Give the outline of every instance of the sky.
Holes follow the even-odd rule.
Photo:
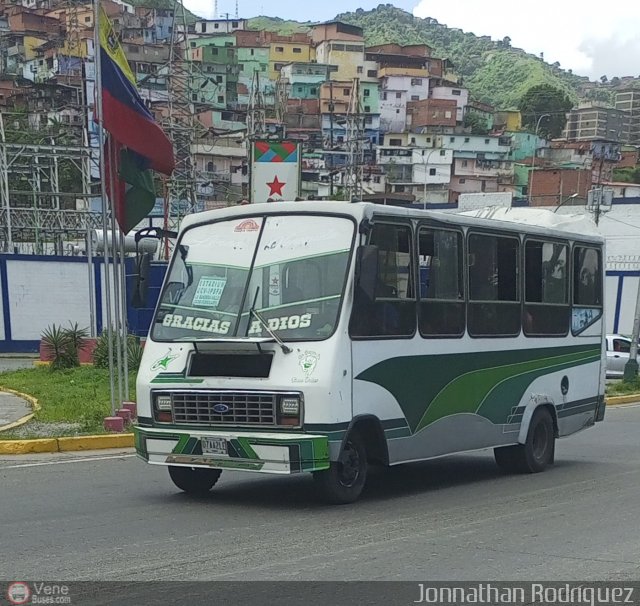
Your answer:
[[[539,0],[529,3],[510,0],[493,0],[489,3],[472,0],[396,0],[391,3],[420,17],[431,17],[448,26],[470,31],[479,36],[488,35],[495,39],[511,38],[511,44],[535,55],[544,54],[544,59],[549,63],[559,62],[563,69],[572,69],[576,74],[589,76],[593,81],[605,75],[610,79],[615,76],[640,76],[640,36],[637,32],[640,21],[640,4],[632,0],[609,0],[603,3],[585,2],[577,3],[566,0]],[[297,0],[238,0],[240,16],[247,18],[263,14],[302,21],[318,21],[329,20],[341,12],[375,8],[383,0],[323,0],[319,2],[301,2]],[[187,7],[200,16],[212,17],[214,0],[184,0]],[[218,12],[235,14],[236,0],[218,0]]]

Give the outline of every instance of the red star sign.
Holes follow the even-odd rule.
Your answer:
[[[282,189],[286,184],[286,182],[280,182],[276,175],[274,179],[271,183],[266,183],[270,190],[269,196],[278,195],[282,196]]]

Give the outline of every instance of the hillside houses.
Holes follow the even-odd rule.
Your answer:
[[[349,148],[354,123],[363,145],[359,165],[362,198],[377,199],[382,196],[428,204],[455,204],[461,194],[507,192],[531,204],[559,203],[573,187],[582,196],[592,184],[611,180],[613,166],[632,155],[622,144],[640,145],[638,93],[620,92],[617,109],[582,105],[569,114],[564,140],[550,143],[522,130],[519,112],[497,110],[472,98],[452,65],[426,44],[402,46],[393,42],[367,47],[362,28],[335,20],[310,27],[307,33],[286,34],[250,30],[247,19],[238,18],[198,20],[186,25],[169,10],[143,7],[107,0],[102,3],[113,21],[144,99],[161,122],[167,123],[170,89],[181,96],[180,103],[196,116],[196,130],[190,134],[199,195],[205,204],[237,202],[248,194],[246,126],[248,114],[258,103],[265,116],[266,135],[298,141],[302,147],[302,188],[305,197],[343,197],[346,168],[350,164]],[[62,3],[54,0],[27,0],[0,8],[0,109],[28,111],[33,126],[55,119],[91,132],[94,66],[92,5]],[[174,35],[185,41],[181,51],[188,62],[187,76],[171,73],[170,41]]]

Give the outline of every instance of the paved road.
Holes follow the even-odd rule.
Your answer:
[[[640,577],[640,541],[638,535],[640,512],[640,406],[608,409],[605,423],[558,443],[556,465],[546,473],[529,476],[501,476],[490,453],[463,455],[374,473],[364,499],[352,506],[330,507],[317,504],[311,477],[277,478],[226,472],[210,496],[197,500],[175,491],[164,468],[149,467],[127,452],[36,456],[0,459],[0,548],[0,578],[88,580],[477,580],[481,579],[556,580],[628,580]]]

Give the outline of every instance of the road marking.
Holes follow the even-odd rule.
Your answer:
[[[44,466],[73,463],[97,461],[99,460],[116,459],[135,457],[135,454],[123,454],[121,455],[116,455],[93,457],[88,457],[77,459],[70,459],[58,461],[51,461],[35,463],[30,463],[15,465],[4,466],[0,464],[0,471],[5,469],[20,468]]]

